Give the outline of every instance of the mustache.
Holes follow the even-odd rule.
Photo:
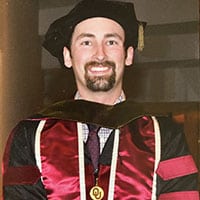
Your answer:
[[[105,61],[101,62],[95,61],[89,61],[91,62],[87,62],[85,65],[85,69],[86,68],[90,66],[100,66],[101,65],[107,67],[105,66],[111,67],[109,66],[114,67],[115,67],[115,63],[111,61]]]

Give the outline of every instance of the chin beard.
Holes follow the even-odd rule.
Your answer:
[[[87,63],[85,66],[85,70],[86,72],[85,77],[87,88],[91,90],[92,91],[97,92],[104,91],[104,92],[108,91],[113,88],[116,81],[116,74],[115,67],[115,63],[110,61],[106,61],[102,63],[94,62],[96,61],[92,62],[94,61]],[[96,66],[99,65],[108,66],[112,68],[112,74],[108,76],[89,76],[87,72],[87,67],[90,66]]]
[[[86,77],[86,82],[88,89],[90,89],[92,91],[96,92],[100,91],[104,91],[104,92],[108,91],[114,87],[115,81],[115,73],[112,73],[112,75],[108,77],[103,76],[97,77]]]

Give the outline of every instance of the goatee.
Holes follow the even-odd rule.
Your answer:
[[[115,69],[116,67],[115,63],[111,61],[107,61],[101,62],[92,61],[87,63],[86,62],[85,69],[85,78],[87,87],[92,91],[96,92],[101,91],[108,91],[113,88],[114,85],[116,80],[116,73]],[[113,72],[109,75],[95,76],[90,76],[88,73],[88,67],[99,67],[97,66],[109,67],[112,71]]]

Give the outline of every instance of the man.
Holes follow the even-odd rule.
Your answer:
[[[75,76],[77,88],[75,100],[60,102],[41,112],[36,116],[19,123],[9,138],[4,157],[4,199],[38,199],[68,200],[75,199],[100,199],[153,200],[157,199],[178,200],[182,199],[193,200],[199,200],[197,188],[197,169],[192,158],[187,149],[182,128],[166,116],[154,117],[151,113],[144,109],[142,104],[136,104],[126,99],[122,86],[124,67],[132,64],[135,50],[138,42],[138,31],[140,22],[136,18],[132,3],[109,1],[86,0],[81,2],[67,15],[57,20],[50,26],[45,39],[44,46],[66,66],[73,69]],[[91,145],[92,141],[97,143]]]

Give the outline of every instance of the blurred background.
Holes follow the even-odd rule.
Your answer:
[[[184,125],[187,139],[191,150],[198,165],[199,165],[200,119],[200,81],[199,52],[199,0],[133,0],[137,16],[139,20],[147,22],[145,33],[145,47],[143,51],[135,53],[134,65],[126,69],[125,74],[124,89],[127,95],[127,97],[139,102],[150,103],[154,105],[151,109],[160,109],[164,112],[171,112],[175,120]],[[68,69],[62,68],[56,58],[52,57],[46,50],[41,47],[44,35],[52,21],[66,14],[79,0],[20,0],[16,1],[8,0],[0,0],[0,112],[0,133],[1,157],[9,133],[19,120],[31,115],[42,108],[60,100],[72,98],[76,90],[72,71]]]

